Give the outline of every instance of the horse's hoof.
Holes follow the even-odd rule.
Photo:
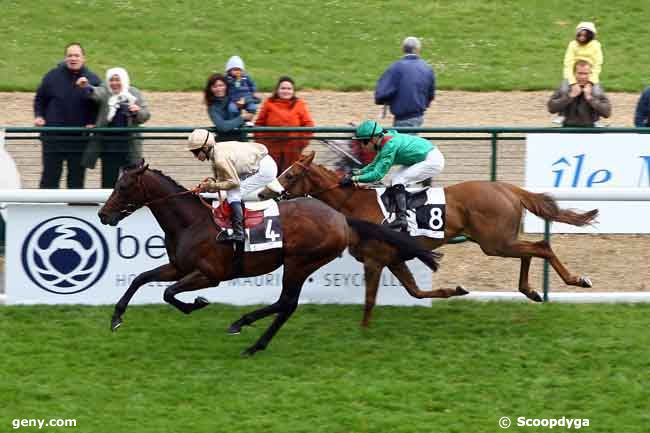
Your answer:
[[[467,294],[471,293],[462,286],[460,285],[456,287],[456,290],[455,295],[458,296],[469,295]]]
[[[111,321],[111,331],[114,332],[120,327],[122,323],[122,319],[118,317],[113,317]]]
[[[580,286],[584,288],[592,288],[593,286],[591,281],[590,278],[586,277],[580,277]]]
[[[205,298],[201,296],[199,296],[195,298],[194,303],[194,309],[197,310],[206,307],[208,304],[209,306],[209,301]]]
[[[232,324],[228,329],[227,332],[230,335],[237,335],[241,333],[241,326],[236,324]]]
[[[244,357],[251,357],[257,353],[257,352],[262,349],[258,349],[256,346],[252,346],[248,348],[241,352],[241,356]]]
[[[528,298],[536,302],[543,302],[543,298],[539,295],[539,293],[533,290],[531,290],[528,295]]]

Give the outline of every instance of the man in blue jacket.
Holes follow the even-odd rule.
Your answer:
[[[647,87],[642,93],[636,106],[634,122],[635,127],[646,127],[650,126],[650,87]]]
[[[75,84],[80,77],[86,77],[91,85],[98,86],[102,82],[95,74],[85,67],[85,53],[80,43],[72,43],[65,47],[65,60],[46,74],[37,90],[34,101],[34,125],[38,127],[54,127],[58,126],[75,127],[92,127],[96,121],[97,110],[95,103],[84,95],[84,91]],[[82,138],[87,134],[73,133],[48,133],[41,133],[43,170],[39,188],[55,189],[59,188],[63,162],[66,161],[68,175],[67,180],[67,188],[84,188],[85,169],[81,164],[82,155],[88,141]]]
[[[383,74],[377,83],[375,93],[375,103],[379,105],[389,105],[394,118],[393,127],[418,127],[422,125],[424,113],[431,103],[435,96],[435,75],[431,66],[419,57],[421,46],[420,39],[411,36],[403,40],[402,49],[405,54],[402,59],[392,64]]]

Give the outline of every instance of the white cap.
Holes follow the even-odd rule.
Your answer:
[[[188,138],[188,143],[186,149],[191,151],[192,150],[200,149],[202,147],[206,144],[215,145],[215,139],[214,134],[205,129],[194,129]]]

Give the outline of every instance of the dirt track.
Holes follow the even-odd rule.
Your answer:
[[[572,272],[592,277],[595,291],[650,291],[650,259],[648,255],[649,236],[598,236],[580,235],[576,236],[553,236],[553,247],[560,258]],[[479,93],[451,92],[440,92],[425,118],[425,126],[551,126],[551,115],[546,112],[545,104],[550,92],[509,92]],[[519,260],[486,257],[475,243],[460,244],[442,248],[445,255],[440,273],[434,278],[435,285],[448,286],[463,284],[471,290],[516,290],[518,278]],[[322,91],[315,92],[305,91],[298,95],[305,98],[318,126],[342,126],[351,121],[358,121],[368,118],[379,118],[380,107],[374,106],[371,92],[342,93]],[[152,118],[147,126],[189,126],[209,124],[199,93],[144,93],[149,102]],[[0,125],[29,126],[32,120],[31,106],[33,95],[21,93],[0,93]],[[613,126],[631,126],[638,94],[609,94],[613,105],[613,117],[606,122]],[[531,284],[537,288],[541,285],[541,260],[534,260],[531,269]],[[567,287],[553,274],[551,281],[554,290],[577,290]],[[22,163],[38,163],[38,154],[34,151]],[[449,166],[458,162],[453,159],[453,149],[445,150]],[[540,236],[526,235],[526,239],[539,240]],[[505,178],[512,181],[521,180],[518,173],[513,180]]]

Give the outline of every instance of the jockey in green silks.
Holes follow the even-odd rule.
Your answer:
[[[364,148],[372,147],[378,152],[372,162],[363,168],[355,175],[346,175],[340,182],[341,187],[359,183],[369,183],[379,181],[386,175],[393,165],[400,165],[405,166],[393,175],[389,189],[395,199],[396,209],[396,219],[388,226],[406,232],[408,227],[406,209],[406,186],[415,183],[427,180],[438,174],[443,170],[445,163],[444,157],[436,145],[423,138],[413,135],[399,133],[393,130],[386,131],[375,121],[367,120],[360,124],[353,139],[360,140]]]

